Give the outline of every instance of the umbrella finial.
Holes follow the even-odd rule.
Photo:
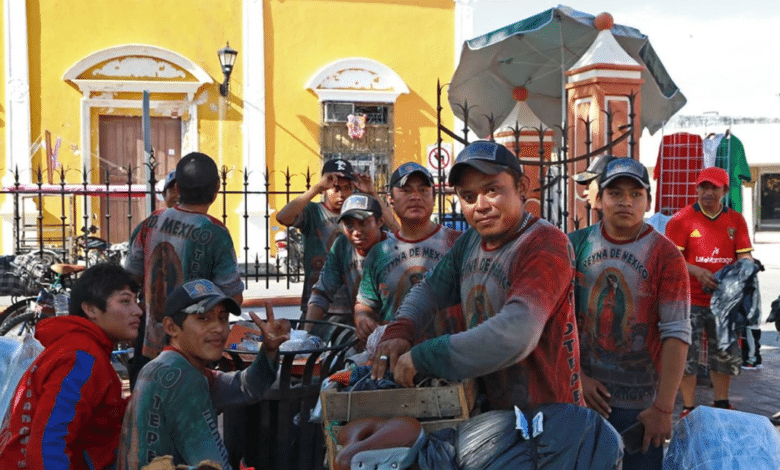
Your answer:
[[[613,16],[607,12],[603,12],[595,17],[594,22],[594,27],[600,31],[605,30],[609,30],[613,27],[614,23]]]

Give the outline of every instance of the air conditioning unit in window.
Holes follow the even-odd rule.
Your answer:
[[[354,103],[336,102],[325,102],[325,122],[347,122],[349,114],[354,112]]]

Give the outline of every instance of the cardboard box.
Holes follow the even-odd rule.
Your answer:
[[[366,417],[380,417],[389,418],[401,416],[413,417],[419,420],[427,433],[450,427],[455,428],[459,422],[469,419],[471,407],[475,399],[476,389],[473,380],[458,384],[435,387],[424,387],[352,392],[339,392],[332,389],[321,392],[323,430],[327,448],[328,463],[331,469],[339,448],[336,442],[339,430],[350,421]]]

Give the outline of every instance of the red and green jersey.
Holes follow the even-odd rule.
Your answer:
[[[196,279],[209,279],[229,297],[243,293],[244,286],[240,276],[232,238],[226,227],[217,219],[207,214],[184,210],[177,206],[155,212],[141,223],[134,233],[125,267],[131,273],[143,279],[146,320],[142,352],[145,357],[155,358],[165,345],[165,333],[162,326],[165,302],[168,294],[181,284]]]
[[[426,340],[411,349],[412,360],[419,373],[453,380],[484,377],[490,409],[512,409],[513,405],[521,408],[546,403],[574,403],[583,405],[580,380],[579,345],[573,301],[573,263],[571,246],[563,233],[541,219],[530,217],[527,228],[498,249],[486,249],[478,232],[472,229],[464,233],[436,266],[408,294],[397,311],[396,320],[388,325],[382,339],[401,337],[413,342],[418,332],[424,331],[441,308],[461,304],[466,331]]]
[[[666,226],[666,235],[682,252],[687,263],[702,267],[714,273],[723,267],[736,261],[738,254],[747,253],[753,250],[744,216],[739,213],[726,207],[718,214],[713,217],[706,215],[697,203],[684,208],[673,216]],[[703,290],[701,285],[695,277],[691,276],[691,305],[710,307],[711,295]]]
[[[610,406],[629,409],[643,409],[650,406],[655,396],[659,376],[662,342],[668,338],[676,338],[690,344],[691,326],[689,315],[689,281],[684,259],[672,242],[648,226],[636,240],[618,241],[608,238],[599,224],[568,234],[574,249],[576,264],[576,302],[577,320],[580,332],[581,363],[584,374],[601,382],[611,392]]]
[[[363,267],[363,276],[358,290],[356,302],[369,307],[375,311],[382,322],[392,321],[401,302],[411,288],[423,279],[425,273],[434,267],[451,248],[460,234],[459,231],[439,225],[434,232],[423,239],[414,241],[404,239],[397,233],[373,247],[366,257]],[[463,330],[461,309],[457,306],[438,312],[436,321],[430,324],[426,337],[438,336],[444,333],[452,333]]]

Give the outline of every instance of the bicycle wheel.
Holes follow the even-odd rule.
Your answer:
[[[28,311],[29,308],[32,308],[36,301],[37,297],[29,297],[18,301],[13,304],[4,310],[0,315],[0,326],[8,319],[22,314]]]
[[[0,327],[0,336],[17,337],[21,338],[27,333],[32,331],[34,326],[33,322],[35,317],[35,312],[28,312],[6,320]]]

